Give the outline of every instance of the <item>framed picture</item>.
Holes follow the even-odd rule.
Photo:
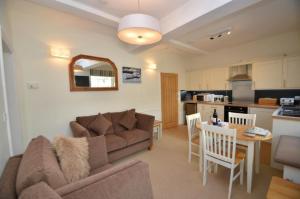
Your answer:
[[[122,67],[122,78],[124,83],[141,83],[141,68],[126,67]]]

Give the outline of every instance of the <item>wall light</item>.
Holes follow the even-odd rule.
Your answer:
[[[153,63],[151,64],[149,64],[148,67],[149,69],[156,70],[157,69],[157,65]]]
[[[59,47],[52,47],[51,46],[50,51],[51,56],[61,58],[70,58],[71,53],[70,50],[70,49]]]

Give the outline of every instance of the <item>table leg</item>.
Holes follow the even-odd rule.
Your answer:
[[[256,174],[258,174],[260,169],[260,150],[261,142],[259,141],[258,140],[255,144],[255,170]]]
[[[163,134],[162,129],[162,122],[159,126],[160,138],[161,138]]]
[[[250,193],[251,193],[252,186],[253,170],[254,153],[254,146],[255,142],[249,141],[248,142],[247,159],[247,192]]]

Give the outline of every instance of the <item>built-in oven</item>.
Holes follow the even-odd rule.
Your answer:
[[[229,121],[229,112],[240,113],[242,113],[247,114],[248,112],[248,107],[244,106],[235,106],[227,105],[225,106],[224,107],[224,121],[227,122]]]

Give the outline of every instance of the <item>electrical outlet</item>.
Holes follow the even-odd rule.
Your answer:
[[[27,82],[27,88],[30,89],[38,89],[39,88],[39,84],[36,82]]]

